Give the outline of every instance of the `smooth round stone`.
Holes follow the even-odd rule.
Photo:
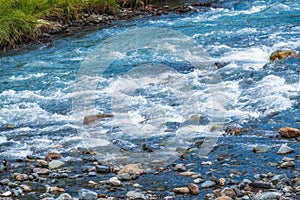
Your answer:
[[[57,169],[62,167],[62,165],[63,167],[65,163],[59,160],[54,160],[50,162],[49,163],[49,168],[52,169]]]
[[[217,184],[213,181],[207,181],[201,184],[202,189],[203,188],[207,188],[215,186]]]
[[[79,200],[97,200],[98,198],[98,197],[97,193],[86,189],[81,189],[79,192]]]

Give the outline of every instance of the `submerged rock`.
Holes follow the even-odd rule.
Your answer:
[[[272,62],[278,59],[279,60],[286,59],[284,58],[291,57],[296,57],[298,55],[296,51],[292,50],[285,50],[287,51],[281,50],[277,50],[279,51],[276,51],[271,54],[269,59],[271,60],[269,61],[273,61]]]
[[[283,155],[284,154],[288,154],[294,152],[294,149],[290,147],[285,144],[283,144],[278,151],[277,154]]]
[[[137,199],[141,200],[145,200],[147,199],[145,195],[142,193],[135,191],[129,191],[128,193],[127,191],[126,197],[131,200],[131,199],[133,200]]]
[[[139,176],[140,175],[144,173],[144,170],[140,169],[140,164],[129,164],[125,166],[124,167],[124,168],[119,171],[118,174],[121,175],[119,174],[127,173],[131,175],[135,174]]]
[[[97,193],[86,189],[81,189],[79,192],[79,200],[97,200],[98,198],[98,197]]]
[[[271,149],[269,147],[261,145],[262,146],[257,146],[253,148],[253,152],[256,153],[265,153],[269,151]]]
[[[94,115],[86,116],[84,117],[83,124],[86,125],[90,124],[99,119],[110,118],[114,117],[113,116],[113,114],[96,114],[98,115]]]
[[[296,128],[287,127],[285,128],[280,128],[279,131],[280,135],[285,138],[296,138],[300,136],[300,130]]]

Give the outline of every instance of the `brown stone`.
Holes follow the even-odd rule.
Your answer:
[[[108,118],[112,118],[113,116],[113,114],[99,114],[95,115],[85,116],[84,119],[83,124],[86,125],[87,125],[94,122],[95,121],[99,119]]]
[[[199,189],[198,185],[194,184],[195,183],[190,183],[189,187],[188,187],[190,191],[191,194],[194,195],[198,195],[199,193]]]
[[[298,55],[296,51],[292,50],[282,51],[284,50],[279,50],[277,51],[276,51],[271,54],[269,59],[271,60],[269,61],[275,61],[276,59],[280,60],[284,59],[288,57],[296,57]]]
[[[136,175],[140,175],[144,173],[144,170],[140,169],[140,164],[129,164],[127,165],[117,173],[120,175],[121,174],[127,173],[131,175],[136,174]]]
[[[190,192],[189,188],[187,187],[177,187],[179,188],[174,188],[173,191],[175,193],[186,194]]]
[[[48,154],[47,154],[45,159],[47,160],[45,161],[49,161],[48,162],[52,160],[59,159],[63,157],[61,154],[52,152]]]
[[[222,196],[215,199],[216,200],[233,200],[233,199],[227,196]]]
[[[279,131],[280,135],[285,138],[295,138],[299,136],[300,136],[300,130],[295,128],[287,127],[285,128],[280,128]]]
[[[226,188],[222,190],[221,193],[222,196],[226,196],[232,198],[236,198],[237,195],[235,191],[231,188]]]
[[[216,197],[221,197],[222,195],[221,196],[222,189],[217,189],[213,191]]]

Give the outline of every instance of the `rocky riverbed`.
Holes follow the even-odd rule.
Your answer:
[[[8,160],[4,159],[1,168],[0,193],[1,199],[28,199],[60,200],[79,199],[83,200],[104,199],[206,199],[229,200],[233,199],[246,200],[250,199],[257,200],[280,199],[299,199],[300,193],[300,153],[298,149],[293,149],[284,144],[275,153],[271,151],[261,152],[253,152],[252,158],[244,157],[247,165],[237,164],[244,161],[234,159],[234,155],[229,152],[216,150],[207,158],[197,158],[195,153],[197,149],[197,141],[192,148],[174,162],[159,170],[155,170],[145,166],[141,163],[134,163],[123,166],[110,166],[97,159],[97,153],[90,149],[76,148],[71,152],[62,154],[53,152],[47,154],[45,158],[29,154],[26,159]],[[299,129],[284,128],[279,130],[280,134],[286,137],[287,133],[293,134],[286,141],[299,138]],[[258,159],[259,155],[274,157],[273,162],[262,162]],[[226,140],[236,136],[228,136],[221,139],[220,145]],[[270,171],[265,171],[264,166],[269,166]],[[223,145],[222,149],[229,148],[229,145]],[[251,162],[261,166],[256,168]]]

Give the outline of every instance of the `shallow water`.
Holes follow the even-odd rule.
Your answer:
[[[68,152],[77,147],[96,147],[102,160],[109,162],[141,162],[152,165],[160,160],[164,165],[175,161],[183,150],[190,146],[195,138],[203,138],[207,139],[197,151],[197,156],[207,156],[213,160],[217,154],[208,154],[216,143],[220,145],[215,152],[233,154],[238,161],[253,156],[252,149],[255,145],[267,145],[274,151],[286,141],[276,137],[278,128],[289,126],[300,128],[300,57],[270,63],[268,58],[271,53],[280,49],[292,49],[300,52],[300,4],[295,0],[275,1],[220,1],[221,8],[210,9],[206,12],[195,11],[182,15],[170,15],[120,22],[111,27],[96,31],[79,33],[74,37],[56,40],[50,48],[43,47],[10,54],[0,58],[0,156],[9,158],[24,157],[31,154],[43,156],[50,151]],[[102,120],[89,126],[82,126],[83,116],[98,113],[113,113],[115,118]],[[243,128],[247,131],[241,136],[223,138],[224,130],[228,125]],[[274,161],[272,156],[256,156],[261,162]],[[143,151],[142,146],[144,142],[155,152],[151,153]],[[299,155],[299,143],[288,141],[295,150]],[[13,129],[5,128],[9,124],[13,124]],[[124,149],[126,153],[120,153],[120,148]],[[211,133],[212,127],[218,129]],[[238,150],[242,155],[235,155]]]

